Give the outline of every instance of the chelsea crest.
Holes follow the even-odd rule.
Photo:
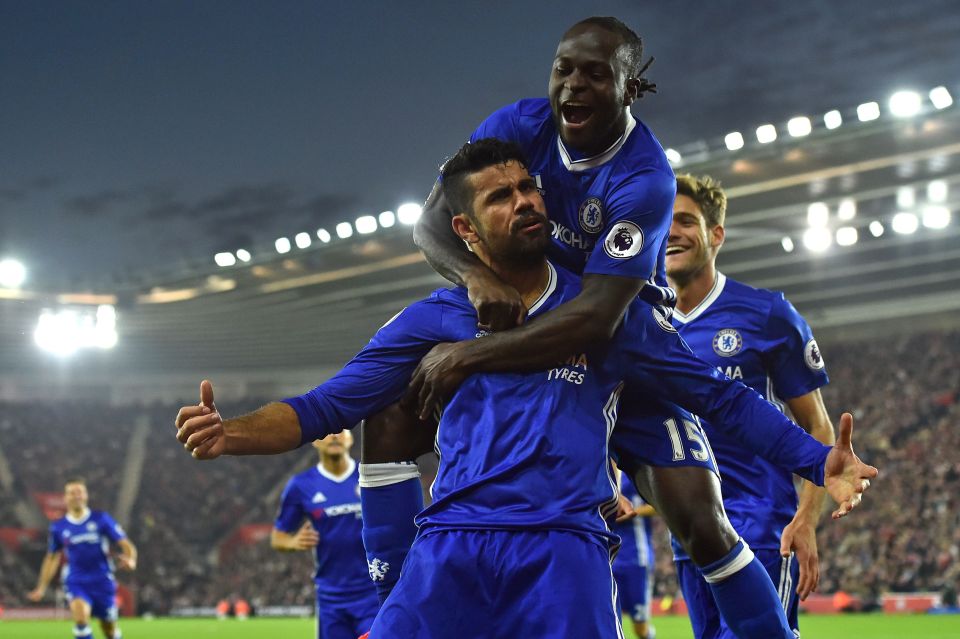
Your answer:
[[[717,332],[712,341],[713,348],[716,354],[723,357],[730,357],[736,355],[742,350],[743,342],[742,338],[737,330],[729,329],[723,329]]]
[[[579,218],[580,224],[583,230],[588,233],[597,233],[602,229],[603,223],[603,206],[601,200],[595,197],[590,197],[582,203],[579,209]]]

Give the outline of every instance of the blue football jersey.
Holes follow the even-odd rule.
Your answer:
[[[110,555],[110,545],[126,537],[122,528],[104,511],[87,510],[84,515],[76,519],[68,515],[51,523],[48,547],[49,553],[64,552],[66,561],[63,576],[64,582],[69,585],[101,581],[105,579],[113,580],[114,567]]]
[[[591,273],[636,278],[648,282],[639,295],[652,304],[675,304],[675,294],[666,283],[664,261],[676,187],[675,176],[661,146],[649,129],[631,115],[625,133],[606,151],[594,157],[579,159],[560,141],[548,99],[526,99],[502,108],[487,118],[471,136],[471,141],[491,137],[512,141],[521,146],[528,163],[528,171],[535,179],[543,195],[552,227],[553,240],[550,255],[556,263],[576,273]]]
[[[305,518],[310,519],[321,540],[315,549],[315,581],[319,600],[333,603],[355,600],[358,595],[375,594],[375,589],[368,575],[366,558],[361,535],[362,526],[359,493],[359,471],[354,460],[350,458],[348,468],[342,476],[332,475],[319,464],[292,477],[288,482],[282,494],[280,508],[274,524],[278,530],[292,534],[296,533]]]
[[[782,411],[784,407],[783,401],[804,395],[828,383],[824,362],[810,327],[781,293],[753,288],[729,279],[719,272],[715,285],[705,299],[687,315],[675,310],[673,322],[695,353],[731,378],[745,383]],[[704,421],[723,478],[722,491],[725,508],[732,524],[752,548],[778,550],[782,529],[793,519],[798,503],[792,474],[751,453],[709,423]]]
[[[652,517],[636,517],[629,521],[613,525],[612,529],[621,539],[621,546],[613,564],[615,572],[620,567],[653,567],[655,562],[654,546],[652,534]],[[623,496],[630,500],[634,507],[638,508],[646,504],[632,483],[625,475],[621,475],[621,492]]]

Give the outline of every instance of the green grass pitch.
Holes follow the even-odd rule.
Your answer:
[[[257,638],[312,639],[315,635],[313,619],[258,619],[241,622],[233,620],[167,619],[143,620],[123,619],[121,623],[125,639],[175,639],[180,637],[221,639],[252,639]],[[846,615],[842,616],[802,616],[801,625],[803,639],[848,639],[860,637],[874,639],[900,639],[922,637],[926,639],[955,639],[960,636],[960,616],[925,616]],[[4,639],[65,639],[72,636],[69,621],[0,621],[0,636]],[[688,621],[681,617],[655,618],[658,639],[688,639],[692,636]],[[633,639],[632,629],[625,629],[628,639]],[[95,637],[103,637],[95,626]]]

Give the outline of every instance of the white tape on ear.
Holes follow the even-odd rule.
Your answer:
[[[359,465],[359,484],[361,488],[372,488],[386,486],[421,477],[416,462],[409,461],[407,462],[397,462]]]

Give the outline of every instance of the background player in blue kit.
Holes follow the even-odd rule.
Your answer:
[[[648,404],[662,402],[652,391],[680,386],[710,415],[727,422],[733,415],[751,424],[770,420],[785,427],[770,452],[817,449],[797,456],[797,466],[807,477],[828,479],[843,503],[860,492],[863,473],[875,473],[856,460],[847,438],[832,451],[811,440],[760,397],[693,357],[667,322],[639,299],[624,324],[627,334],[614,347],[583,353],[546,371],[523,375],[476,375],[467,381],[444,410],[437,437],[442,464],[433,488],[434,504],[420,515],[420,540],[404,567],[403,588],[392,594],[374,625],[375,636],[416,636],[418,627],[447,632],[455,626],[474,636],[489,624],[491,609],[506,632],[530,631],[549,636],[607,636],[618,622],[612,581],[607,551],[613,538],[601,516],[602,506],[616,495],[608,461],[608,445],[624,376],[631,378],[635,393],[646,388]],[[482,337],[465,288],[439,292],[403,311],[381,329],[365,349],[332,379],[303,396],[268,405],[248,415],[224,421],[216,410],[209,381],[202,384],[201,405],[182,407],[177,417],[178,437],[200,459],[222,455],[278,453],[329,432],[333,424],[352,423],[394,401],[422,353],[436,342]],[[519,287],[533,312],[545,312],[579,293],[579,280],[550,266],[543,258],[547,222],[539,195],[514,146],[490,139],[461,149],[476,195],[453,198],[470,208],[453,219],[458,230],[499,273]],[[550,604],[537,607],[539,617],[517,608],[517,592],[534,593]],[[445,535],[457,531],[498,532],[482,541],[475,535]],[[693,419],[681,409],[664,405],[658,411],[674,410],[679,419]],[[579,540],[565,535],[544,537],[543,532],[578,532]],[[664,366],[647,351],[669,354]],[[444,190],[456,189],[457,180],[445,179]],[[534,536],[503,535],[499,532],[529,532]],[[456,162],[444,168],[448,177]]]
[[[110,551],[112,543],[121,548],[116,560],[120,568],[134,571],[137,561],[137,551],[122,529],[106,512],[89,510],[87,488],[84,479],[75,478],[67,481],[64,488],[64,495],[67,511],[64,517],[53,522],[50,527],[48,550],[43,560],[36,588],[27,595],[29,599],[36,602],[42,599],[48,586],[56,575],[61,563],[61,558],[65,558],[63,581],[74,624],[73,637],[92,637],[92,629],[89,624],[91,616],[99,618],[104,635],[109,639],[120,639],[121,632],[117,624],[116,588]]]
[[[828,382],[824,361],[809,326],[781,293],[753,288],[725,277],[716,267],[716,259],[724,239],[726,196],[718,183],[708,177],[682,175],[677,178],[678,191],[667,249],[667,274],[679,297],[673,321],[686,341],[701,358],[758,391],[781,410],[786,406],[797,423],[819,440],[830,445],[835,439],[834,430],[818,389]],[[721,486],[725,508],[732,524],[764,564],[778,590],[791,627],[798,632],[798,602],[816,588],[819,576],[816,529],[825,498],[823,489],[804,481],[799,501],[791,474],[746,450],[705,422],[723,479]],[[696,636],[709,639],[734,636],[720,616],[706,584],[680,546],[675,547],[678,573]]]
[[[369,578],[362,543],[357,463],[349,454],[353,439],[351,432],[345,430],[312,442],[321,459],[317,465],[292,477],[282,493],[281,504],[271,536],[271,547],[283,551],[315,550],[316,571],[314,575],[317,597],[317,639],[354,639],[369,629],[379,607],[374,587]]]
[[[654,639],[655,632],[650,620],[655,567],[655,556],[651,517],[655,515],[654,509],[644,502],[631,481],[621,475],[621,494],[630,501],[636,516],[631,520],[610,526],[612,530],[621,538],[621,546],[613,562],[613,571],[617,583],[621,609],[624,614],[631,618],[638,639]]]

